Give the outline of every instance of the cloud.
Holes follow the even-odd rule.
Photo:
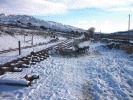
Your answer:
[[[58,0],[58,2],[60,2],[66,5],[70,8],[74,9],[78,8],[93,7],[98,7],[102,8],[105,7],[120,6],[125,6],[129,5],[133,3],[133,0],[114,0],[116,1],[112,0]]]
[[[114,0],[99,0],[101,1],[97,0],[0,0],[0,13],[13,14],[22,14],[35,15],[39,15],[56,14],[62,14],[66,13],[68,9],[78,9],[88,7],[97,7],[102,8],[106,7],[121,6],[127,6],[132,4],[133,0],[115,0],[115,3]],[[111,9],[115,11],[122,10],[133,10],[133,8],[127,9],[129,8],[120,9],[121,8],[117,9]]]
[[[13,14],[19,14],[34,15],[41,15],[54,14],[58,14],[65,13],[67,10],[67,6],[62,3],[54,2],[47,1],[43,0],[1,0],[0,3],[0,13]]]
[[[88,25],[75,24],[70,25],[72,26],[84,29],[86,30],[92,26]]]
[[[105,33],[110,33],[120,31],[126,31],[128,29],[127,26],[127,22],[128,21],[124,22],[118,24],[118,22],[107,20],[103,21],[99,21],[101,22],[97,21],[97,24],[93,24],[92,21],[88,21],[88,23],[84,24],[78,23],[70,24],[73,26],[85,29],[86,30],[87,30],[91,27],[95,27],[96,31],[96,32],[100,32],[100,30]],[[132,22],[131,25],[133,25]]]
[[[105,24],[109,24],[109,20],[107,20],[103,23]]]
[[[86,25],[98,23],[94,20],[93,20],[90,22],[86,20],[82,20],[77,22],[79,23],[77,24],[82,25]]]
[[[82,20],[77,22],[79,23],[77,24],[84,24],[88,25],[93,23],[94,24],[97,22],[94,20],[91,21],[93,22],[90,22],[86,20]]]
[[[114,8],[106,10],[107,11],[133,11],[133,8],[129,7],[131,8]]]
[[[95,19],[94,21],[93,19],[92,23],[96,23]]]
[[[77,23],[83,24],[81,23],[85,24],[89,22],[86,20],[82,20]]]
[[[101,32],[106,33],[110,33],[119,31],[123,31],[127,30],[126,25],[115,25],[117,26],[106,24],[108,25],[97,25],[93,26],[92,24],[88,25],[86,25],[75,24],[71,25],[73,26],[87,30],[91,27],[95,27],[96,31],[95,29],[96,32],[100,32],[101,29]]]

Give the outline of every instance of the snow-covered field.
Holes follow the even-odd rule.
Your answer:
[[[101,47],[102,43],[94,43],[87,41],[88,42],[81,43],[80,46],[86,45],[90,45],[90,50],[84,56],[78,57],[73,57],[69,58],[65,57],[60,57],[57,55],[53,55],[45,60],[41,62],[36,65],[32,65],[28,72],[30,74],[38,74],[40,75],[40,79],[33,82],[32,86],[30,87],[20,87],[14,86],[0,85],[0,100],[37,100],[35,99],[42,100],[89,100],[93,99],[98,100],[132,100],[133,98],[133,58],[130,58],[124,51],[120,50],[113,49],[111,50]],[[23,73],[21,73],[9,74],[15,77],[18,75],[18,76],[22,76],[27,73],[27,69],[24,69]],[[2,78],[10,77],[5,75],[2,75],[0,79]]]
[[[65,39],[61,37],[60,36],[60,40],[54,43],[52,43],[44,45],[31,48],[26,49],[22,49],[21,51],[21,55],[19,55],[19,51],[17,50],[18,51],[7,52],[9,53],[4,53],[0,54],[0,64],[4,64],[4,63],[12,61],[19,58],[24,57],[28,55],[33,51],[35,52],[46,49],[47,48],[58,44],[59,43],[60,43],[66,40],[66,37]],[[73,41],[72,39],[71,41]]]
[[[30,46],[31,46],[32,40],[32,36],[31,35],[27,36],[25,36],[25,43],[24,40],[24,35],[16,35],[12,36],[5,33],[5,34],[0,35],[0,51],[7,50],[12,48],[13,49],[18,48],[18,41],[21,41],[21,47]],[[39,44],[40,43],[44,43],[48,42],[52,39],[54,39],[49,37],[45,38],[44,36],[39,35],[35,35],[33,38],[33,45]]]

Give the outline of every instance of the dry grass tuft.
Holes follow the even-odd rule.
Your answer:
[[[127,54],[129,54],[133,53],[133,47],[130,46],[125,49]]]
[[[133,46],[125,44],[121,44],[120,47],[121,49],[126,51],[127,54],[129,54],[133,53]]]

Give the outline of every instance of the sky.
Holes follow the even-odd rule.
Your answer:
[[[87,0],[0,0],[0,13],[10,14],[29,15],[33,16],[40,19],[58,22],[63,24],[70,25],[88,30],[90,27],[95,27],[96,31],[95,29],[96,32],[101,32],[99,31],[106,33],[110,33],[118,31],[123,31],[128,30],[129,16],[130,13],[130,29],[133,29],[133,0]]]

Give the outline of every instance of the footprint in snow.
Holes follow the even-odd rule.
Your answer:
[[[1,96],[4,97],[13,97],[10,95],[3,95],[5,96]]]
[[[50,75],[51,74],[51,70],[47,69],[46,72],[47,75]]]
[[[22,98],[23,94],[22,92],[18,92],[16,95],[16,98]]]

